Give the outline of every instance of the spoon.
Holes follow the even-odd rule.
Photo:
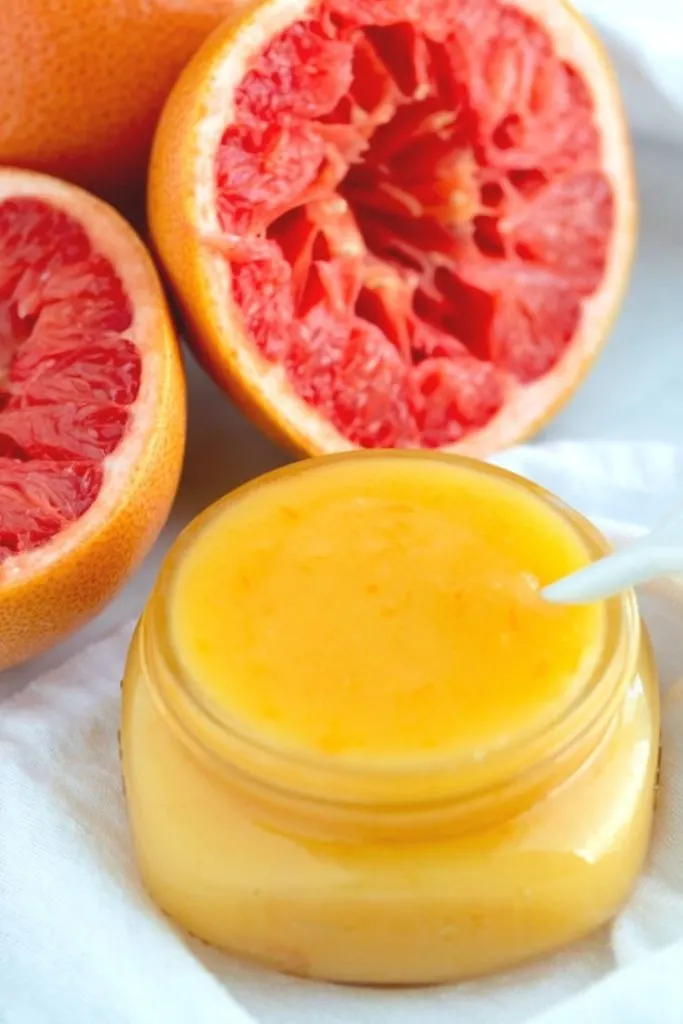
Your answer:
[[[543,588],[539,593],[546,601],[561,604],[581,604],[610,597],[637,584],[662,576],[683,571],[683,509],[680,509],[652,531],[623,548]]]

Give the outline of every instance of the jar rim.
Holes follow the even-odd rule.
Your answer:
[[[349,757],[335,758],[320,753],[289,749],[245,728],[243,723],[212,706],[178,658],[171,642],[168,599],[174,576],[197,535],[227,507],[247,497],[253,489],[276,483],[282,478],[318,470],[331,464],[362,459],[389,460],[428,459],[469,469],[519,486],[561,515],[572,526],[594,559],[608,553],[609,545],[599,530],[549,491],[509,470],[470,458],[450,453],[400,450],[364,450],[329,455],[287,465],[245,483],[206,509],[182,532],[165,559],[144,618],[147,658],[156,660],[155,685],[164,709],[200,753],[224,768],[254,777],[262,783],[310,799],[353,805],[394,805],[454,798],[488,790],[548,760],[553,762],[568,745],[575,745],[591,734],[598,720],[608,721],[623,683],[633,676],[639,647],[640,620],[633,591],[607,600],[602,649],[595,665],[569,703],[539,727],[515,732],[501,745],[458,755],[422,755],[401,761],[372,761]]]

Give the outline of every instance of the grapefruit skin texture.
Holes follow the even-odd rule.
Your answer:
[[[153,244],[183,312],[189,340],[200,362],[218,384],[264,433],[298,455],[309,456],[357,447],[293,393],[280,368],[264,359],[244,332],[240,312],[230,295],[230,280],[220,248],[220,232],[215,212],[217,195],[214,177],[214,155],[224,127],[231,122],[234,90],[250,66],[250,61],[275,35],[293,22],[305,17],[312,5],[304,0],[263,0],[247,11],[239,9],[210,35],[181,73],[162,112],[153,144],[148,181],[148,221]],[[637,229],[637,199],[630,142],[618,88],[607,54],[588,23],[565,0],[517,0],[516,6],[541,21],[568,60],[575,62],[595,92],[597,125],[605,132],[608,170],[618,193],[618,206],[609,267],[600,293],[590,300],[584,326],[570,346],[571,350],[543,379],[519,387],[508,396],[504,409],[485,427],[444,449],[472,457],[484,457],[533,436],[563,407],[588,374],[605,343],[622,304],[633,259]],[[590,76],[598,74],[597,86]]]
[[[81,221],[97,250],[111,260],[127,291],[136,317],[131,335],[143,356],[143,384],[127,435],[104,463],[105,480],[96,501],[81,517],[41,547],[13,557],[0,564],[0,671],[45,651],[89,621],[125,583],[152,546],[168,516],[180,479],[186,432],[186,399],[184,375],[178,342],[158,275],[146,248],[126,221],[106,203],[71,185],[31,172],[3,169],[0,173],[0,200],[19,194],[43,199]]]
[[[143,182],[149,150],[158,115],[178,73],[197,47],[233,6],[233,0],[7,0],[0,5],[0,163],[18,165],[54,174],[111,196]]]

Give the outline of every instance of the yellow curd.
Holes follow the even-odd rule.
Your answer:
[[[143,878],[153,898],[177,923],[209,942],[293,973],[347,982],[402,984],[445,981],[502,968],[570,941],[604,924],[627,898],[645,855],[650,832],[658,743],[658,706],[655,674],[633,594],[586,607],[555,607],[541,600],[538,588],[605,552],[607,544],[586,521],[528,482],[489,466],[439,454],[367,452],[308,461],[256,480],[208,510],[183,534],[169,555],[132,644],[124,681],[122,755],[132,831]]]

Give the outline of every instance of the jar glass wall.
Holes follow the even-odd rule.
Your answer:
[[[361,984],[436,983],[490,972],[543,953],[583,936],[611,918],[628,897],[645,857],[650,834],[658,745],[658,701],[656,673],[633,593],[605,603],[605,626],[596,663],[568,702],[560,701],[529,729],[517,722],[504,743],[449,758],[413,754],[408,762],[343,759],[318,750],[303,753],[221,714],[179,658],[171,606],[181,570],[211,525],[256,491],[341,466],[370,466],[381,475],[382,459],[422,468],[429,461],[456,469],[469,464],[453,457],[402,453],[361,453],[299,464],[248,485],[205,513],[183,535],[169,555],[131,645],[123,692],[122,756],[131,827],[142,876],[151,896],[177,923],[205,941],[295,974]],[[531,484],[487,465],[471,468],[495,486],[514,485],[559,517],[595,558],[607,549],[606,542],[586,521]],[[320,664],[320,687],[326,684],[325,664]]]

